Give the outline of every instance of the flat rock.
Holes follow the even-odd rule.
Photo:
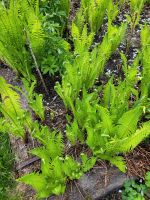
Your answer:
[[[125,181],[129,179],[126,174],[123,173],[119,171],[116,167],[112,167],[106,168],[99,167],[92,170],[83,176],[80,180],[76,181],[73,182],[75,183],[68,183],[67,188],[68,188],[65,194],[59,197],[50,197],[49,200],[62,200],[60,199],[67,200],[81,200],[85,199],[90,200],[99,200],[111,192],[118,189],[122,187]]]

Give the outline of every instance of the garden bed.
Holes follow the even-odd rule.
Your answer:
[[[129,179],[135,179],[140,178],[144,179],[146,172],[150,170],[150,144],[149,141],[143,142],[130,153],[124,155],[124,158],[127,164],[127,172],[125,173],[120,172],[116,167],[112,166],[109,162],[98,160],[92,170],[89,171],[78,180],[70,181],[67,182],[67,188],[65,193],[57,197],[55,195],[48,198],[49,200],[58,199],[64,199],[68,200],[79,199],[99,199],[104,200],[112,199],[118,200],[122,198],[118,190],[123,187],[124,182]],[[125,53],[129,65],[131,65],[140,47],[140,34],[141,30],[140,26],[146,23],[150,26],[150,5],[146,4],[143,10],[139,24],[132,34],[129,28],[128,28],[126,40],[123,41],[107,62],[105,68],[104,73],[97,79],[96,86],[102,86],[106,84],[111,76],[113,75],[117,84],[118,77],[124,77],[122,66],[122,60],[120,56],[120,52]],[[54,88],[56,81],[62,82],[59,74],[52,77],[45,75],[44,80],[48,89],[49,94],[45,93],[38,74],[35,70],[33,73],[38,80],[35,90],[38,94],[43,94],[43,101],[45,109],[45,118],[42,122],[34,112],[30,111],[33,119],[38,121],[43,125],[47,125],[51,130],[55,129],[59,132],[60,130],[65,136],[65,132],[67,123],[66,114],[73,115],[67,111],[63,102],[56,92]],[[28,133],[25,140],[10,135],[11,146],[16,158],[14,168],[15,174],[15,178],[19,178],[23,175],[30,173],[34,171],[36,172],[40,170],[40,164],[41,162],[39,158],[30,154],[29,151],[34,148],[40,146],[39,142],[31,137]],[[23,91],[24,89],[21,80],[12,70],[2,63],[1,62],[0,71],[0,75],[6,79],[8,83],[14,86],[19,86]],[[65,141],[65,153],[68,155],[73,155],[73,157],[78,158],[81,152],[91,156],[91,150],[85,145],[78,143],[74,146],[72,148],[66,139]],[[17,189],[22,193],[23,199],[27,200],[30,199],[34,199],[35,192],[32,188],[21,183],[18,183]],[[129,6],[123,6],[114,22],[114,24],[120,25],[125,19],[125,14],[129,13]],[[104,20],[101,30],[94,40],[94,44],[101,42],[106,32],[107,24],[107,19]],[[69,21],[72,21],[79,6],[79,1],[72,1],[71,15]],[[28,108],[27,100],[21,94],[21,102],[24,109]],[[127,47],[127,43],[130,43],[128,50]],[[134,101],[134,96],[131,102]]]

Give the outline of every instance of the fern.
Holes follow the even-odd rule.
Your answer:
[[[44,120],[44,111],[43,100],[43,96],[42,94],[38,94],[34,92],[35,84],[36,86],[36,81],[34,81],[31,83],[29,83],[26,79],[22,79],[25,90],[24,96],[25,96],[28,101],[28,103],[31,109],[43,120]]]
[[[87,34],[87,28],[85,25],[84,27],[81,34],[79,29],[74,23],[72,27],[72,31],[75,47],[75,56],[76,56],[73,62],[74,63],[67,63],[66,66],[66,72],[62,79],[62,87],[61,85],[57,83],[55,88],[60,97],[63,99],[65,106],[69,109],[74,110],[74,103],[79,94],[84,88],[87,90],[93,86],[97,77],[103,72],[106,63],[112,53],[117,47],[123,38],[125,34],[126,28],[126,24],[123,24],[119,27],[111,27],[108,32],[105,36],[101,44],[100,44],[96,47],[90,52],[89,53],[89,49],[92,43],[93,39],[93,33]]]
[[[18,179],[18,181],[20,181],[30,185],[36,190],[38,198],[43,198],[48,197],[53,194],[58,195],[64,193],[66,187],[66,183],[67,179],[73,180],[74,179],[79,179],[83,174],[83,172],[85,172],[92,168],[96,161],[96,158],[88,158],[86,154],[81,154],[82,162],[78,162],[72,158],[73,157],[67,155],[63,157],[64,146],[62,140],[62,136],[61,134],[57,134],[55,131],[51,133],[48,127],[43,127],[39,126],[35,128],[34,134],[33,136],[40,141],[43,145],[43,146],[32,150],[31,153],[41,158],[41,173],[32,173],[24,176]],[[40,181],[40,183],[39,183],[35,181]]]
[[[15,6],[13,1],[10,1],[10,7],[7,11],[6,9],[1,7],[0,24],[1,28],[0,37],[0,50],[1,48],[0,55],[1,59],[5,62],[16,71],[17,71],[30,79],[30,76],[31,72],[28,65],[29,56],[25,48],[26,40],[23,32],[24,26],[22,21],[20,20],[18,12],[19,8],[17,3]]]
[[[126,171],[126,164],[124,158],[121,156],[115,156],[113,157],[109,155],[105,155],[101,154],[97,156],[100,157],[98,158],[109,161],[110,163],[119,168],[119,170],[125,173]]]
[[[6,110],[6,107],[9,111],[9,114],[12,119],[17,117],[16,116],[22,117],[21,116],[23,115],[23,111],[21,107],[20,96],[14,91],[13,90],[11,85],[6,83],[5,79],[2,77],[0,77],[0,92],[2,100],[3,104],[2,102],[1,108],[4,110]]]
[[[132,150],[146,138],[150,135],[150,122],[145,122],[140,129],[138,129],[134,132],[129,137],[125,137],[124,139],[113,141],[109,143],[108,144],[107,149],[108,153],[112,153],[112,151],[121,152],[128,152]]]
[[[137,25],[139,21],[141,12],[144,6],[144,3],[147,1],[145,0],[130,0],[131,17],[131,27],[132,33],[133,31]]]
[[[84,13],[85,15],[86,22],[89,24],[92,32],[96,32],[97,33],[101,27],[104,17],[110,1],[100,0],[102,1],[96,0],[97,1],[91,0],[87,0],[89,1],[82,0],[81,2],[81,6],[79,11],[78,12],[76,19],[77,24],[79,24],[78,20],[80,20],[78,15],[80,15],[80,13]]]
[[[149,122],[143,124],[143,128],[138,129],[138,123],[143,113],[142,102],[134,105],[132,109],[128,102],[131,94],[134,90],[134,80],[137,81],[135,72],[132,76],[132,83],[128,82],[128,73],[126,73],[127,79],[123,80],[124,81],[119,80],[119,83],[116,87],[113,83],[113,79],[112,78],[104,88],[104,96],[102,100],[96,98],[98,98],[96,94],[97,92],[89,94],[84,89],[83,95],[81,99],[77,99],[75,105],[73,113],[74,115],[74,121],[68,126],[67,133],[68,138],[74,145],[78,140],[82,142],[80,135],[84,139],[86,143],[90,148],[95,156],[102,159],[109,160],[112,164],[116,165],[119,169],[125,172],[125,163],[122,157],[117,157],[118,153],[126,153],[134,148],[144,139],[150,134],[148,130]],[[136,58],[133,66],[140,61]],[[101,103],[99,106],[99,101]],[[77,133],[81,133],[78,135]]]
[[[150,86],[149,82],[150,72],[149,65],[150,67],[150,53],[149,48],[150,42],[149,35],[150,33],[149,28],[148,26],[144,26],[143,30],[142,28],[141,36],[142,52],[142,58],[143,70],[141,76],[142,74],[141,93],[142,93],[141,96],[145,96],[146,98],[150,96]]]
[[[29,112],[28,111],[28,110],[22,108],[20,95],[15,91],[13,86],[9,84],[8,85],[3,77],[0,77],[0,93],[2,101],[0,104],[0,110],[2,113],[5,119],[4,124],[5,129],[7,129],[6,133],[10,133],[20,137],[25,137],[25,134],[27,130],[30,132],[31,132],[32,128],[32,120]]]
[[[120,119],[118,121],[117,132],[119,138],[125,137],[130,135],[134,133],[136,129],[137,125],[138,122],[142,114],[142,109],[138,107],[136,108],[131,110],[124,113]],[[130,120],[129,118],[130,115]]]
[[[71,144],[75,145],[78,140],[82,142],[84,141],[83,135],[78,125],[77,121],[74,120],[74,122],[72,122],[70,126],[68,125],[67,127],[66,134],[71,143]]]
[[[29,174],[19,179],[20,180],[27,184],[32,185],[33,188],[40,193],[42,193],[39,195],[41,198],[43,193],[45,197],[45,194],[43,192],[45,188],[46,183],[47,184],[46,180],[42,175],[34,173],[31,174]]]
[[[8,122],[12,123],[9,125],[9,129],[11,129],[13,133],[17,134],[18,135],[23,137],[25,133],[25,131],[22,126],[22,122],[23,123],[21,120],[22,116],[25,116],[25,112],[23,110],[21,106],[20,97],[17,93],[13,90],[11,85],[7,84],[4,78],[0,77],[0,93],[2,100],[1,104],[0,105],[0,110],[3,114],[5,118],[6,119],[10,121]],[[7,122],[5,125],[8,127],[8,126]]]

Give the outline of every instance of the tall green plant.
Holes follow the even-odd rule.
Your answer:
[[[86,142],[86,143],[90,148],[95,156],[102,159],[109,160],[113,164],[117,166],[121,171],[125,172],[125,164],[122,157],[117,154],[129,152],[134,148],[145,138],[150,135],[150,131],[149,130],[150,126],[150,122],[146,122],[142,124],[140,128],[138,128],[138,124],[142,116],[144,106],[141,104],[136,105],[130,108],[129,99],[132,92],[131,87],[124,83],[118,85],[116,88],[110,80],[104,89],[104,96],[102,100],[98,99],[96,93],[88,94],[85,90],[83,95],[82,100],[77,99],[75,107],[74,119],[67,128],[67,136],[74,146],[78,140],[82,143]]]
[[[147,1],[143,0],[130,0],[131,17],[131,31],[133,32],[136,26],[138,25],[140,17],[141,12],[144,6],[144,3]]]
[[[123,23],[120,27],[115,27],[111,25],[102,42],[102,43],[92,49],[92,51],[89,51],[91,47],[93,41],[94,33],[88,33],[87,30],[87,26],[85,25],[81,34],[79,28],[73,22],[72,29],[72,34],[74,42],[75,48],[74,52],[75,56],[75,60],[71,63],[67,63],[66,66],[66,71],[63,77],[62,78],[62,83],[61,85],[57,83],[55,88],[60,97],[62,98],[66,107],[73,110],[74,103],[76,99],[84,88],[87,90],[93,86],[97,77],[98,77],[102,74],[105,65],[110,56],[116,49],[124,37],[126,30],[126,24]]]
[[[0,24],[1,28],[0,33],[0,58],[16,71],[20,73],[25,77],[29,79],[31,79],[31,71],[30,62],[31,56],[30,58],[30,53],[27,49],[28,42],[27,39],[27,34],[32,47],[35,52],[40,48],[42,48],[44,41],[44,34],[41,27],[41,23],[37,16],[35,11],[31,4],[30,5],[28,1],[24,0],[25,1],[10,1],[9,7],[8,9],[1,5],[0,8],[1,11],[0,16]]]
[[[62,72],[63,67],[63,62],[69,57],[68,53],[69,49],[69,45],[64,39],[60,37],[61,33],[59,33],[58,28],[63,26],[62,23],[61,26],[51,19],[51,21],[47,16],[47,12],[45,13],[40,6],[38,0],[32,1],[23,0],[15,1],[11,0],[7,9],[4,5],[0,5],[0,11],[1,9],[0,18],[0,24],[1,28],[0,33],[0,59],[8,65],[15,71],[22,75],[28,80],[35,79],[32,75],[32,69],[36,68],[37,71],[44,86],[46,91],[47,91],[43,78],[41,74],[40,69],[45,75],[46,73],[53,74],[58,71]],[[64,2],[65,4],[59,1],[59,7],[64,7],[59,10],[65,15],[68,15],[69,9],[69,1]],[[50,10],[51,12],[49,14],[51,17],[56,10],[55,2],[51,5],[54,6],[55,8],[54,10]],[[55,56],[57,53],[57,59]],[[60,10],[63,9],[64,11]]]
[[[106,10],[108,9],[109,3],[112,1],[110,0],[106,1],[104,0],[98,1],[100,0],[82,0],[81,2],[81,6],[77,14],[76,21],[79,25],[80,21],[80,17],[82,14],[85,15],[85,20],[89,25],[92,32],[96,32],[97,33],[101,27],[102,23],[104,19],[105,13],[106,15]]]
[[[150,97],[150,84],[149,80],[150,76],[150,39],[149,34],[150,36],[150,31],[148,26],[144,26],[144,27],[141,32],[141,38],[142,52],[142,56],[141,54],[142,60],[142,65],[143,67],[141,77],[142,75],[141,79],[142,77],[141,84],[141,90],[142,96],[146,96],[147,98]]]
[[[22,108],[20,96],[14,89],[12,85],[6,83],[5,79],[2,77],[0,77],[0,94],[1,98],[0,107],[0,111],[3,115],[4,116],[3,125],[5,129],[6,131],[7,129],[7,133],[11,133],[17,136],[22,137],[24,138],[25,136],[26,131],[31,131],[31,120],[32,122],[30,115],[28,111]]]
[[[93,152],[93,154],[99,158],[109,160],[113,164],[117,166],[120,170],[125,171],[125,164],[123,158],[117,155],[123,153],[129,152],[134,148],[145,138],[150,135],[149,126],[150,128],[150,121],[144,123],[139,126],[140,121],[145,112],[145,103],[138,94],[138,91],[134,87],[141,78],[136,75],[140,72],[137,67],[141,58],[140,55],[136,57],[131,67],[127,65],[127,60],[124,54],[121,55],[123,62],[124,80],[118,78],[118,85],[113,85],[113,76],[105,86],[100,88],[100,92],[103,93],[103,98],[100,99],[98,96],[99,89],[93,93],[89,94],[84,88],[82,97],[76,99],[75,104],[73,111],[74,118],[73,122],[69,121],[70,125],[67,126],[67,131],[66,133],[68,138],[74,146],[78,141],[79,141],[88,145]],[[130,101],[131,95],[134,96],[134,100]],[[147,85],[144,86],[147,88]]]

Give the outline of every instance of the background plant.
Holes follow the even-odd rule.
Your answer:
[[[147,199],[148,191],[149,193],[150,183],[150,172],[147,172],[145,176],[145,178],[144,182],[139,182],[134,180],[130,180],[125,182],[122,194],[122,199],[125,200],[132,200],[136,199],[139,200],[143,200]]]
[[[1,28],[0,35],[0,58],[9,66],[29,80],[33,79],[32,73],[32,69],[36,68],[44,85],[44,81],[41,74],[40,68],[44,74],[46,73],[53,74],[58,71],[62,69],[64,60],[65,61],[69,47],[68,43],[59,36],[60,34],[58,30],[60,25],[55,26],[56,22],[51,21],[47,22],[47,14],[44,10],[40,12],[39,1],[29,1],[25,0],[21,1],[13,1],[11,0],[7,9],[4,5],[0,5],[1,14],[0,17],[0,22]],[[58,54],[57,58],[53,55]],[[55,8],[56,1],[53,5]],[[68,10],[69,8],[69,1],[68,3]],[[62,8],[65,10],[66,8]],[[64,14],[65,16],[68,14]],[[62,12],[65,13],[65,11]]]

